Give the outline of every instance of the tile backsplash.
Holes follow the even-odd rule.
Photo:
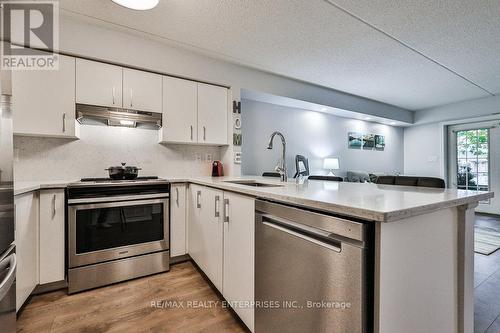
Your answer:
[[[210,161],[207,161],[207,155],[213,160],[220,159],[220,148],[207,146],[169,145],[158,144],[158,133],[152,130],[128,128],[85,125],[81,127],[79,140],[58,139],[54,138],[14,137],[14,178],[18,181],[43,180],[75,180],[85,177],[107,177],[107,173],[104,169],[110,166],[118,165],[122,162],[142,168],[139,175],[146,176],[156,175],[161,177],[184,176],[209,176],[211,171]]]

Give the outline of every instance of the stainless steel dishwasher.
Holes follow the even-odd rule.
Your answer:
[[[255,333],[292,332],[305,332],[364,333],[370,331],[372,290],[371,285],[373,273],[369,251],[369,242],[372,228],[365,224],[275,203],[260,200],[256,200],[255,269]]]

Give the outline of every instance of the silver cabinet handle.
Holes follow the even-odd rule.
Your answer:
[[[193,127],[191,124],[190,129],[190,135],[192,141],[193,139]]]
[[[0,299],[4,299],[14,282],[16,277],[17,262],[15,253],[12,253],[7,257],[0,262],[0,271],[4,271],[8,268],[8,272],[0,283]]]
[[[130,107],[133,107],[133,90],[131,87],[130,92]]]
[[[200,200],[201,196],[201,191],[197,191],[197,208],[201,208],[201,204]]]
[[[203,126],[203,140],[206,141],[206,128],[207,127]]]
[[[112,104],[115,105],[115,86],[113,86],[112,89]]]
[[[52,217],[53,219],[56,215],[56,194],[54,194],[52,200]]]
[[[224,199],[224,222],[229,222],[229,199]]]
[[[176,204],[178,208],[179,206],[179,189],[180,188],[176,187]]]
[[[219,217],[220,216],[219,205],[220,200],[220,196],[216,195],[218,196],[215,196],[215,207],[214,209],[215,213],[215,217]]]
[[[66,130],[66,113],[63,113],[62,116],[62,132],[64,133]]]

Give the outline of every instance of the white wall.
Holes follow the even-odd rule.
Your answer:
[[[80,140],[71,140],[48,138],[14,137],[14,176],[16,181],[29,180],[77,180],[83,177],[107,177],[107,173],[104,169],[110,166],[118,165],[122,162],[142,168],[139,175],[164,177],[175,176],[206,176],[211,174],[211,165],[204,161],[196,162],[196,154],[201,155],[204,160],[207,153],[212,154],[214,159],[220,159],[219,149],[215,147],[205,147],[182,145],[171,145],[165,146],[157,143],[158,137],[157,131],[151,130],[117,127],[95,126],[86,125],[81,127]]]
[[[386,173],[403,172],[403,129],[396,127],[334,116],[329,114],[287,107],[243,99],[242,104],[242,130],[243,138],[242,153],[242,173],[249,175],[259,175],[266,171],[273,171],[277,161],[281,154],[281,142],[279,138],[275,138],[274,150],[266,150],[269,137],[272,132],[277,130],[283,133],[287,141],[287,161],[290,178],[295,173],[294,158],[297,153],[308,157],[312,174],[326,174],[327,170],[322,169],[323,158],[331,156],[339,156],[341,169],[336,173],[344,177],[346,170],[361,170],[371,172],[381,172]],[[348,132],[353,131],[385,135],[386,143],[385,151],[373,151],[348,149],[347,144]]]
[[[441,163],[443,158],[441,150],[440,124],[435,123],[404,128],[404,175],[412,175],[442,177]]]

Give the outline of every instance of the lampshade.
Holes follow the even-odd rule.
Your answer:
[[[339,158],[335,157],[333,158],[325,158],[324,161],[323,167],[324,169],[333,170],[337,170],[340,168],[339,165]]]

